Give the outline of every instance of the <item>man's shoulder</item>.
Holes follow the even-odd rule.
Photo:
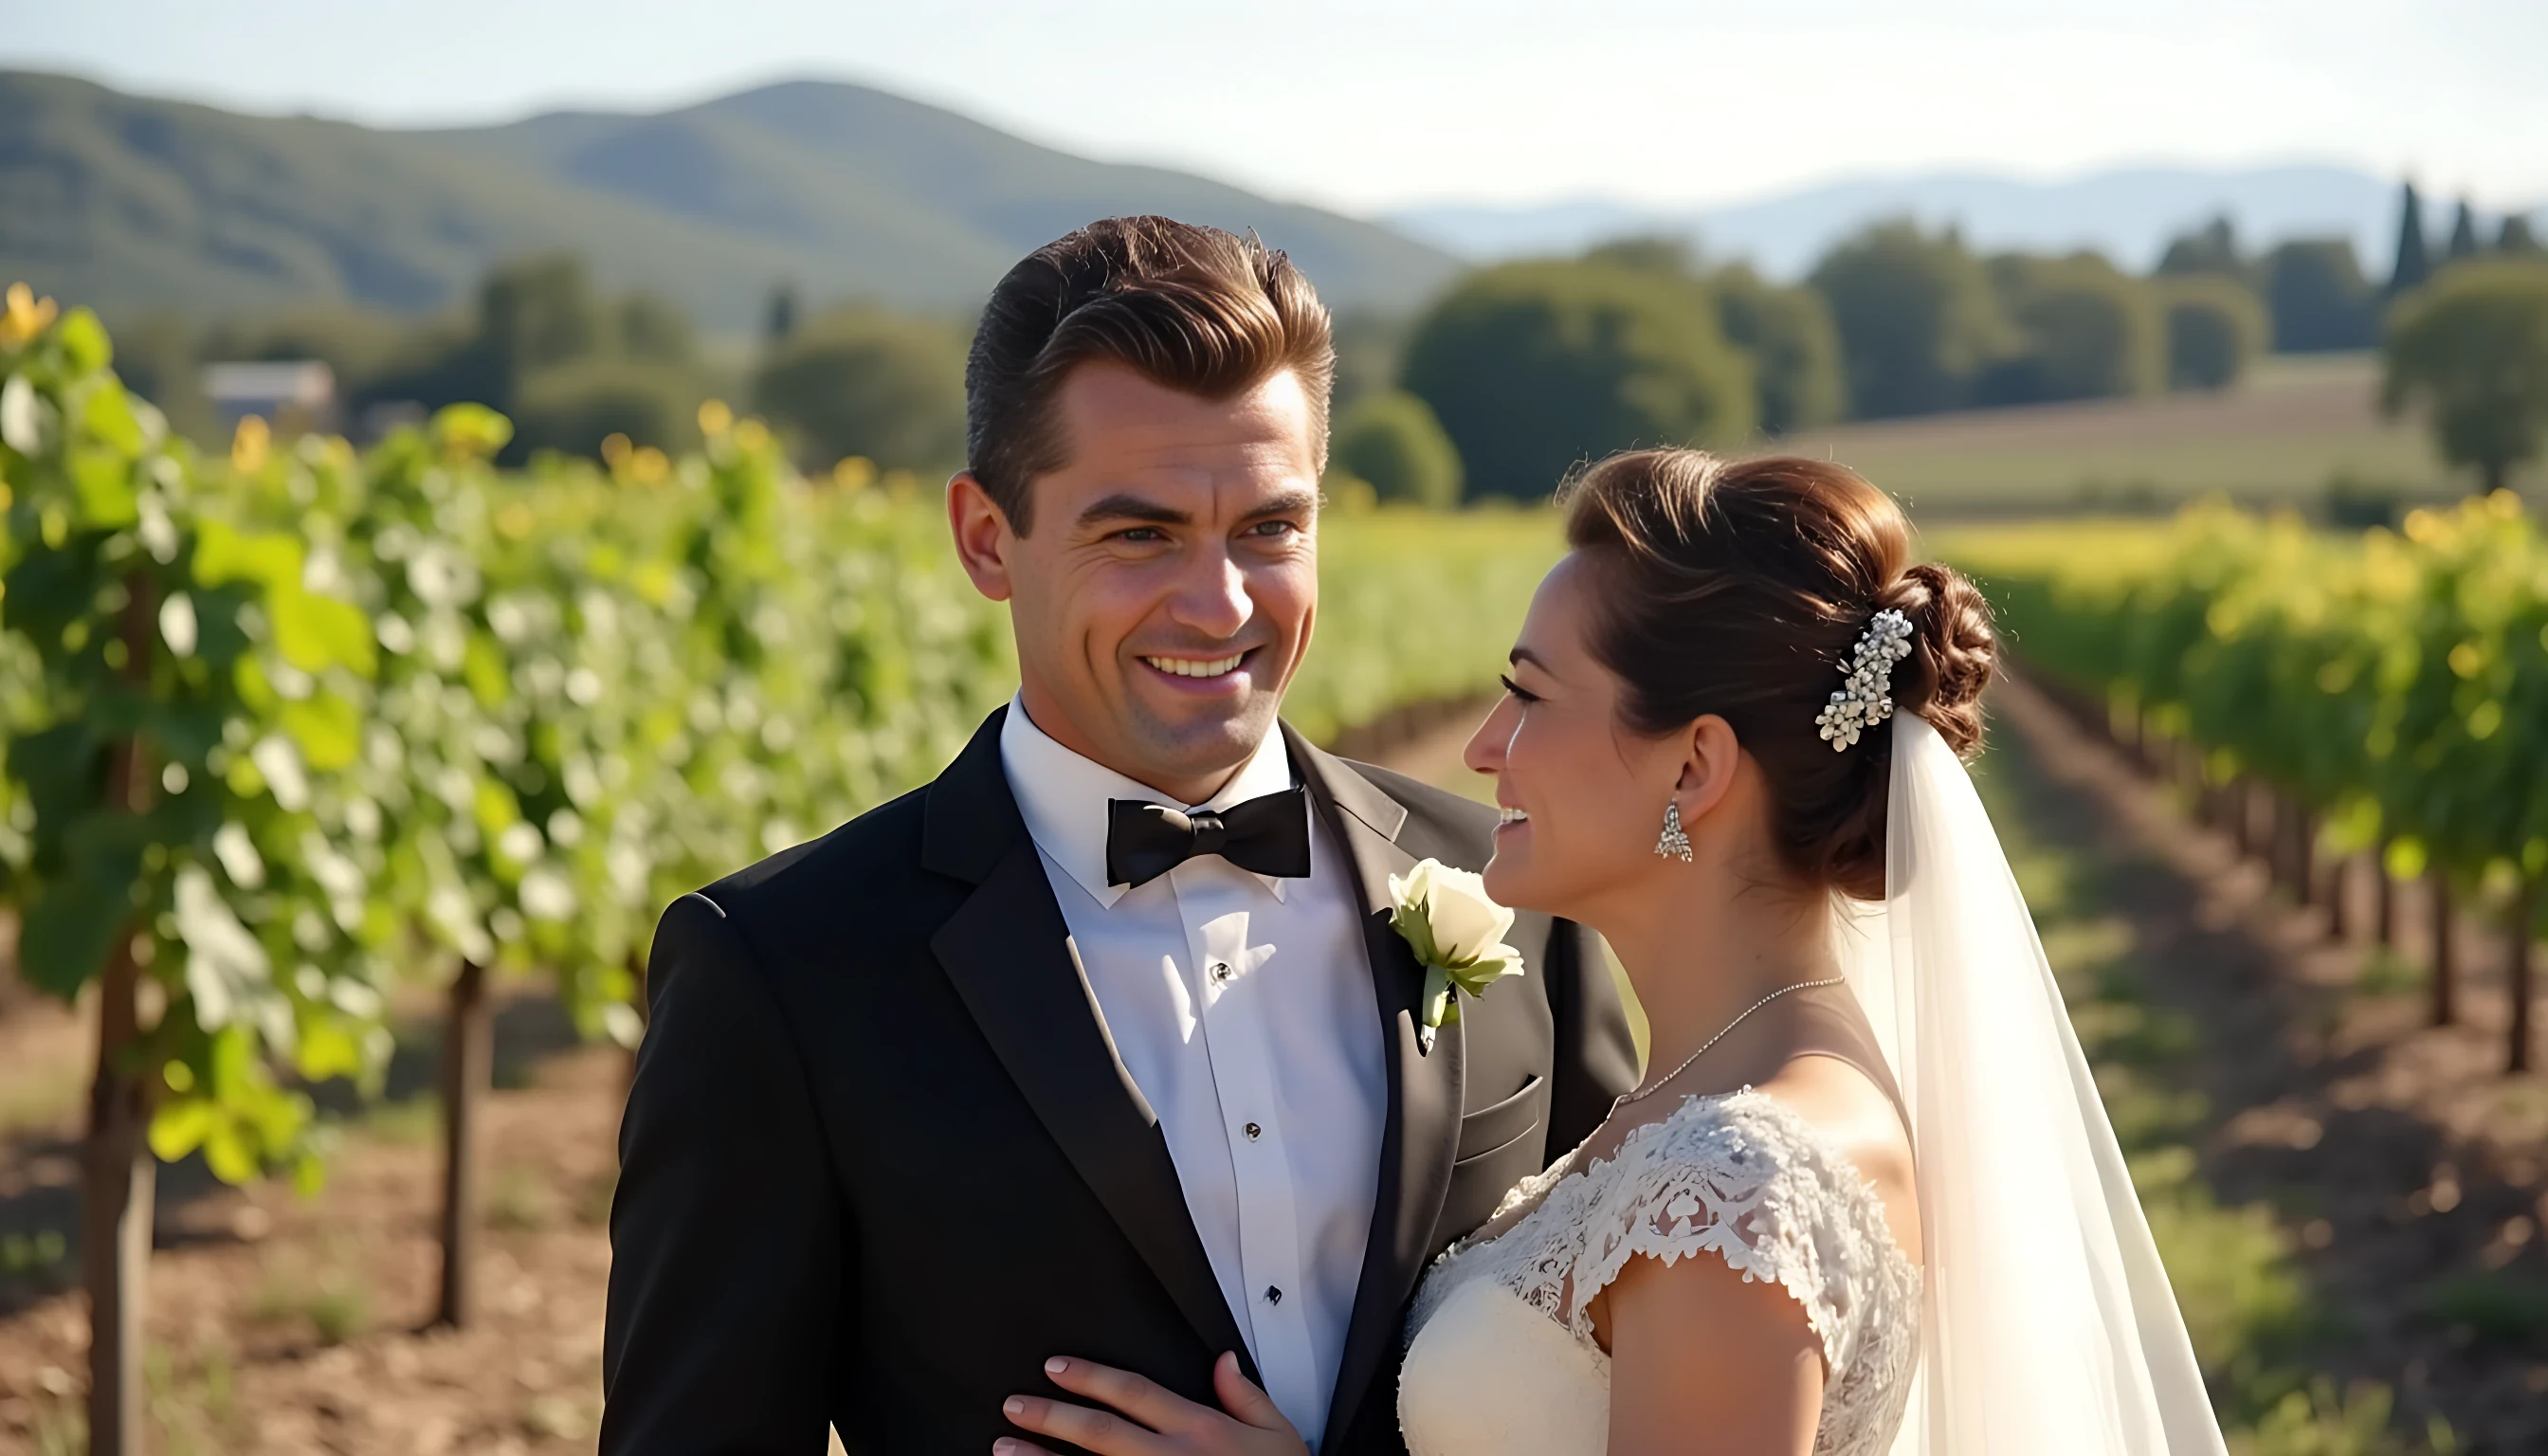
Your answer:
[[[1492,851],[1493,835],[1499,816],[1494,807],[1396,771],[1358,761],[1338,759],[1341,764],[1407,810],[1408,822],[1396,835],[1402,845],[1426,846],[1420,853],[1466,867],[1479,867]]]
[[[815,839],[784,849],[719,879],[697,891],[730,915],[772,911],[813,901],[831,901],[892,893],[923,871],[920,866],[928,787],[924,785],[857,816]]]

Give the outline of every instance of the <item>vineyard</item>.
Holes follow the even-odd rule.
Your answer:
[[[97,1452],[149,1428],[173,1450],[245,1447],[234,1389],[254,1389],[269,1449],[563,1449],[590,1434],[618,1054],[642,1034],[642,964],[655,914],[674,896],[924,782],[1014,684],[1006,619],[956,568],[935,491],[862,465],[802,478],[764,425],[710,404],[694,454],[611,445],[600,464],[551,457],[500,472],[506,420],[462,407],[361,452],[323,435],[282,441],[250,421],[224,456],[196,453],[119,383],[102,329],[18,293],[0,322],[0,909],[17,917],[22,976],[83,1007],[100,1075],[81,1136],[79,1278],[99,1305],[87,1423]],[[2529,956],[2548,861],[2548,541],[2502,497],[2349,538],[2230,511],[1941,533],[1931,547],[1983,577],[2022,666],[2279,877],[2282,895],[2360,941],[2424,936],[2426,1018],[2476,1037],[2460,971],[2472,923],[2502,932],[2510,1011],[2500,1057],[2526,1064]],[[2314,1072],[2286,1067],[2260,1092],[2263,1041],[2306,1033],[2319,1016],[2209,973],[2205,940],[2119,929],[2099,828],[2083,820],[2008,832],[2240,1450],[2279,1455],[2459,1450],[2431,1410],[2476,1411],[2470,1431],[2524,1431],[2530,1377],[2455,1354],[2463,1325],[2527,1350],[2548,1320],[2477,1276],[2445,1311],[2379,1316],[2377,1356],[2306,1344],[2316,1308],[2300,1269],[2323,1226],[2349,1250],[2409,1238],[2369,1187],[2279,1223],[2266,1204],[2313,1174],[2216,1156],[2198,1093],[2257,1114]],[[1328,741],[1489,683],[1559,538],[1545,511],[1361,509],[1323,520],[1320,620],[1287,716]],[[197,1261],[168,1283],[169,1313],[143,1337],[155,1176],[180,1161],[241,1186],[218,1219],[279,1231],[253,1289]],[[573,1084],[499,1083],[496,1011],[537,1001],[597,1049],[554,1056]],[[2026,745],[1982,772],[2004,827],[2058,801]],[[2532,1194],[2526,1173],[2482,1188],[2473,1163],[2446,1195],[2470,1228],[2511,1228]],[[227,1346],[200,1333],[240,1312],[297,1332]],[[365,1338],[364,1291],[433,1326]],[[2441,1393],[2405,1369],[2429,1358],[2477,1369]],[[0,1423],[67,1452],[70,1426]],[[265,1185],[328,1182],[319,1204]],[[1429,748],[1450,778],[1456,729]]]
[[[2548,546],[2512,495],[2501,493],[2443,511],[2411,511],[2401,531],[2339,537],[2221,508],[2199,508],[2166,525],[2092,523],[1974,532],[1940,544],[1983,578],[2024,662],[2105,701],[2126,736],[2183,779],[2208,816],[2264,847],[2300,898],[2345,906],[2344,878],[2370,869],[2383,935],[2393,926],[2397,881],[2420,878],[2432,896],[2433,1017],[2453,1019],[2457,968],[2453,906],[2472,898],[2503,924],[2508,947],[2507,1069],[2531,1066],[2532,947],[2543,926],[2539,885],[2548,864]]]
[[[14,291],[0,323],[1,709],[7,768],[0,871],[28,982],[65,998],[94,982],[99,1058],[83,1189],[83,1277],[101,1310],[90,1419],[101,1451],[138,1422],[137,1335],[155,1161],[199,1153],[222,1180],[321,1179],[327,1133],[308,1089],[336,1079],[377,1088],[391,1053],[388,993],[423,981],[448,994],[442,1322],[471,1320],[472,1108],[487,1077],[490,977],[542,977],[588,1036],[633,1045],[642,1030],[639,978],[654,915],[676,895],[860,813],[933,775],[1014,683],[1004,610],[979,598],[954,563],[936,494],[893,479],[864,487],[799,479],[767,429],[712,403],[699,411],[705,448],[679,458],[617,442],[600,465],[550,457],[515,475],[489,466],[510,428],[497,413],[460,406],[362,454],[330,437],[278,441],[250,419],[225,459],[199,457],[119,383],[98,321]],[[1512,510],[1450,517],[1375,511],[1335,516],[1321,532],[1331,586],[1291,716],[1316,737],[1489,682],[1557,540],[1546,517]]]

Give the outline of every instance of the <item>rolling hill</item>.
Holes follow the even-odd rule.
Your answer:
[[[1983,174],[1937,173],[1841,181],[1719,207],[1675,209],[1593,199],[1517,206],[1450,205],[1402,209],[1383,219],[1401,230],[1472,259],[1575,250],[1608,238],[1634,234],[1687,235],[1712,256],[1747,256],[1776,277],[1800,276],[1833,241],[1874,221],[1908,216],[1934,228],[1954,223],[1978,247],[2057,251],[2091,246],[2133,270],[2154,265],[2169,237],[2227,215],[2250,248],[2301,236],[2349,238],[2369,272],[2386,272],[2398,226],[2397,180],[2339,166],[2290,165],[2235,169],[2149,167],[2110,169],[2067,180],[2038,181]],[[2450,197],[2427,198],[2426,228],[2448,227]]]
[[[1164,169],[1102,163],[1046,148],[936,108],[850,83],[790,81],[656,115],[554,113],[500,126],[440,132],[382,131],[323,119],[259,117],[127,94],[68,76],[0,70],[0,274],[121,318],[165,309],[201,318],[249,316],[301,304],[348,304],[412,315],[455,304],[494,262],[543,251],[581,252],[606,285],[659,292],[712,332],[749,329],[774,282],[791,281],[809,304],[857,297],[924,311],[970,311],[999,273],[1034,246],[1093,217],[1147,210],[1257,232],[1292,253],[1334,305],[1410,310],[1460,267],[1447,253],[1369,224]]]

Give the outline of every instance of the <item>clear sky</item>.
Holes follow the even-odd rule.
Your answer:
[[[1443,199],[1522,202],[1595,194],[1663,204],[1732,201],[1843,176],[1954,168],[2054,178],[2117,163],[2347,162],[2498,208],[2548,201],[2548,0],[1576,0],[1562,4],[1367,0],[1164,4],[1156,0],[909,0],[883,5],[829,0],[0,0],[0,65],[75,71],[115,85],[263,112],[307,111],[378,124],[482,123],[564,105],[653,109],[774,79],[816,75],[877,84],[1087,155],[1178,165],[1279,195],[1363,212]]]

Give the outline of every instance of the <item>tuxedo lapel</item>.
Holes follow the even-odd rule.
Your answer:
[[[1450,1185],[1462,1104],[1465,1043],[1458,1024],[1445,1028],[1428,1052],[1418,1040],[1423,972],[1405,941],[1390,926],[1390,876],[1411,870],[1417,860],[1396,842],[1408,810],[1344,763],[1313,747],[1286,725],[1283,731],[1323,821],[1351,863],[1385,1047],[1389,1093],[1374,1214],[1322,1446],[1334,1450],[1383,1362],[1398,1353],[1403,1314],[1422,1268]]]
[[[922,854],[925,867],[974,884],[973,893],[932,940],[933,951],[983,1036],[1047,1132],[1212,1350],[1246,1351],[1194,1227],[1157,1119],[1126,1069],[1101,1015],[1039,855],[1007,783],[998,745],[1005,710],[994,714],[929,791]]]

